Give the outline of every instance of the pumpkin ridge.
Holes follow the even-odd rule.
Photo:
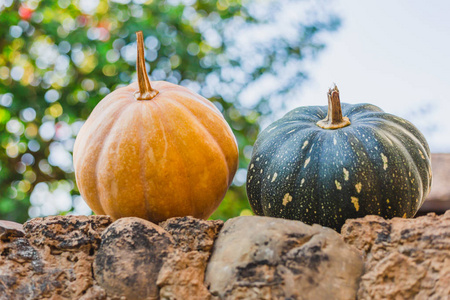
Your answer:
[[[404,134],[404,138],[408,138],[412,141],[411,142],[420,145],[422,148],[418,150],[428,154],[428,148],[423,145],[422,141],[416,136],[407,130],[399,124],[396,123],[392,121],[383,119],[385,123],[389,123],[391,126],[396,128],[400,133]],[[385,128],[383,126],[384,124],[377,121],[378,120],[373,120],[376,121],[372,124],[375,124],[377,128],[378,128],[384,132],[384,133],[389,134],[392,136],[395,136],[399,144],[400,144],[404,147],[405,143],[409,142],[409,141],[406,142],[402,141],[402,136],[399,137],[395,134],[393,134]],[[361,127],[366,128],[371,128],[366,125],[361,125]],[[408,153],[412,160],[415,161],[412,157],[410,152],[408,150]]]
[[[390,126],[394,127],[403,134],[414,142],[421,145],[423,149],[419,149],[421,150],[425,153],[429,153],[428,149],[418,137],[409,131],[405,129],[402,125],[394,122],[390,120],[383,119],[382,123],[378,121],[374,119],[369,121],[376,121],[371,124],[375,124],[379,129],[389,133],[391,132],[385,129],[387,128],[381,127],[385,124],[383,124],[384,123],[388,123],[391,125]],[[401,144],[405,144],[401,141],[400,142]],[[362,125],[362,127],[368,127],[363,125]],[[382,125],[380,126],[377,125]]]
[[[158,118],[158,122],[160,125],[161,131],[162,131],[165,143],[164,142],[165,147],[164,148],[164,152],[163,157],[165,158],[167,155],[168,144],[167,140],[166,131],[163,123],[161,119],[162,118]],[[161,112],[161,110],[158,105],[157,102],[154,102],[154,104],[155,108],[152,107],[154,106],[149,106],[151,111],[152,111],[152,115],[154,113],[153,109],[157,109],[157,110]]]
[[[414,163],[409,163],[407,164],[413,168],[415,172],[411,172],[418,175],[414,178],[417,179],[417,184],[418,192],[421,197],[421,202],[411,207],[415,210],[411,211],[411,215],[407,215],[407,217],[411,217],[415,215],[420,206],[423,202],[425,198],[425,193],[428,193],[424,190],[424,186],[423,179],[417,165],[413,159],[410,152],[405,149],[404,143],[401,142],[396,136],[391,134],[387,131],[383,132],[392,140],[396,143],[400,145],[397,148],[397,153],[401,152],[403,156],[408,163],[411,159]],[[427,178],[428,180],[428,176],[424,176]],[[411,197],[411,203],[413,199]],[[410,179],[408,178],[403,178],[406,179]],[[409,183],[408,181],[408,185],[410,185]]]
[[[353,157],[357,157],[361,157],[356,154],[359,152],[363,152],[365,156],[365,163],[369,163],[369,166],[365,166],[365,169],[371,170],[371,172],[375,173],[377,168],[377,164],[373,160],[370,153],[371,152],[365,144],[361,142],[362,138],[360,131],[356,131],[359,135],[355,134],[355,132],[350,132],[347,134],[345,142],[349,145],[348,150],[352,152]],[[381,199],[383,198],[383,194],[381,190],[376,188],[382,185],[382,181],[375,175],[369,180],[367,175],[360,178],[360,182],[366,181],[370,181],[371,187],[371,192],[376,199],[380,198]],[[379,140],[379,135],[370,128],[369,129],[370,133],[373,139],[382,144]],[[358,148],[352,145],[348,135],[357,140],[358,140]],[[360,206],[361,211],[366,211],[366,213],[375,213],[363,205]],[[363,161],[359,158],[357,159],[360,164]],[[386,210],[383,205],[382,210],[384,211]],[[349,170],[354,168],[352,165]],[[358,180],[350,180],[354,182]]]
[[[95,107],[91,113],[90,118],[87,119],[83,125],[87,123],[89,127],[92,123],[94,123],[101,118],[101,117],[105,112],[109,113],[117,110],[116,106],[120,105],[121,106],[125,106],[130,102],[128,98],[129,94],[128,93],[124,93],[123,97],[119,99],[115,99],[111,97],[111,98],[104,102],[100,101]]]
[[[95,174],[94,178],[96,187],[97,194],[99,194],[99,189],[97,176],[99,167],[99,163],[101,160],[102,155],[103,157],[106,148],[106,144],[108,143],[111,138],[110,134],[117,125],[121,123],[119,121],[122,116],[123,116],[125,112],[129,110],[132,105],[131,105],[122,110],[117,117],[116,120],[108,131],[105,135],[106,137],[100,149],[97,161],[96,160],[95,170],[94,174]],[[104,208],[104,204],[102,201],[103,197],[98,197],[100,205],[104,213],[106,213],[105,209]],[[119,218],[123,216],[117,208],[115,210],[120,216]]]
[[[310,114],[305,116],[293,115],[289,117],[293,118],[291,120],[297,123],[301,123],[310,124],[310,122],[314,122],[315,121],[320,120],[319,115],[314,114]],[[283,122],[282,124],[286,123],[287,122]],[[314,124],[314,125],[318,126],[315,124]]]
[[[425,192],[424,188],[424,184],[423,179],[419,170],[416,163],[410,163],[413,167],[415,171],[411,173],[419,175],[416,178],[418,182],[419,192],[422,197],[420,204],[421,205],[428,194],[429,190],[428,188]],[[390,136],[390,138],[394,140],[400,144],[401,146],[399,150],[408,158],[407,161],[415,161],[412,156],[410,152],[406,150],[403,144],[397,137],[389,132],[385,132],[386,135]],[[427,179],[426,185],[429,186],[429,183]],[[428,179],[428,177],[428,175],[424,177]],[[416,212],[417,211],[412,212],[415,214]],[[418,205],[417,210],[419,207]]]
[[[81,147],[80,143],[84,143],[84,146],[90,144],[92,139],[96,132],[95,130],[87,136],[83,135],[84,128],[89,128],[84,125],[90,125],[90,123],[101,122],[102,120],[102,116],[93,114],[93,118],[88,118],[78,134],[78,136],[83,136],[83,140],[77,137],[74,147],[74,165],[78,165],[79,161],[84,162],[87,152],[78,149]],[[86,202],[94,202],[99,203],[97,209],[102,210],[95,213],[100,213],[105,214],[103,206],[100,202],[98,194],[98,190],[97,183],[95,183],[95,189],[96,191],[95,196],[97,201],[90,201],[90,199],[85,199]],[[105,110],[108,109],[112,111],[113,113],[118,112],[117,118],[121,116],[122,112],[119,108],[114,107],[118,101],[111,103],[112,105],[106,106]],[[111,121],[111,126],[107,132],[104,136],[108,135],[115,123],[114,121]],[[97,179],[97,170],[98,169],[94,168],[93,175],[95,182]],[[76,180],[78,181],[79,176],[78,172],[75,172]],[[126,103],[126,99],[123,99],[124,104],[119,104],[124,107]],[[97,158],[100,158],[102,152],[98,151],[98,155]],[[82,193],[82,187],[80,187],[80,193]]]
[[[219,113],[221,117],[223,117],[221,113],[215,105],[205,98],[195,93],[189,89],[183,86],[179,86],[172,84],[168,82],[160,81],[153,81],[153,85],[156,87],[162,83],[164,83],[164,87],[163,88],[159,88],[157,89],[161,92],[168,93],[182,94],[183,93],[188,95],[192,97],[186,97],[187,100],[192,100],[198,103],[200,103],[214,110],[214,112]],[[164,97],[169,98],[171,97],[164,96]]]
[[[412,161],[414,162],[410,154],[406,149],[403,144],[396,136],[385,130],[381,129],[383,133],[386,137],[378,133],[378,134],[371,128],[367,126],[361,127],[367,129],[380,143],[385,149],[384,144],[390,142],[387,142],[387,138],[391,139],[394,144],[397,145],[397,151],[395,156],[399,157],[398,156],[398,151],[400,151],[403,157],[407,162]],[[419,194],[422,195],[422,201],[423,199],[423,186],[422,179],[419,172],[416,163],[408,163],[408,167],[413,169],[416,172],[410,172],[413,174],[418,174],[418,176],[414,178],[417,179],[420,183],[418,186],[419,190]],[[387,204],[383,201],[383,211],[387,211]],[[411,214],[414,215],[419,206],[417,206]],[[380,140],[385,140],[385,142],[381,142]],[[379,127],[376,128],[380,129]]]
[[[411,163],[408,165],[412,165],[415,171],[413,174],[418,174],[418,176],[414,179],[416,179],[421,183],[417,186],[420,188],[420,194],[422,197],[420,204],[417,208],[422,204],[429,192],[429,188],[425,190],[424,185],[423,179],[416,163]],[[403,143],[398,139],[398,137],[391,133],[387,131],[384,131],[384,133],[397,142],[397,143],[402,146],[399,147],[402,153],[408,158],[407,161],[410,161],[415,162],[410,152],[406,150]],[[428,174],[425,174],[425,178],[427,179],[426,185],[428,188],[431,184],[431,183],[429,179]]]
[[[278,141],[272,140],[264,140],[263,142],[258,145],[255,144],[252,155],[253,159],[252,158],[251,164],[255,164],[254,158],[259,156],[260,153],[265,153],[267,147],[273,147],[275,143],[279,142]],[[308,130],[312,132],[310,133],[315,133],[317,134],[315,130],[307,126],[307,127],[303,128],[304,130],[298,130],[296,133],[302,132],[304,134],[305,130]],[[280,149],[288,140],[291,140],[291,138],[295,138],[295,135],[292,135],[285,140],[279,143],[282,146],[278,148]],[[279,150],[275,151],[270,157],[267,154],[265,160],[270,160],[276,155]],[[256,180],[260,179],[260,175],[259,174],[255,174],[254,176]],[[311,145],[309,145],[305,152],[306,152],[310,149]],[[262,184],[262,179],[260,184],[261,186]],[[299,147],[301,147],[300,144]]]
[[[165,114],[164,115],[164,110],[160,107],[160,103],[155,102],[155,106],[154,106],[159,112],[158,114],[160,118],[161,129],[163,132],[165,137],[166,135],[166,131],[168,132],[170,137],[170,133],[175,133],[177,132],[173,130],[170,125],[172,123],[165,121],[167,122],[162,122],[162,119],[167,120],[168,120]],[[187,186],[187,194],[190,196],[187,198],[187,202],[192,202],[192,190],[190,186]],[[182,159],[183,168],[185,176],[187,177],[188,172],[188,168],[184,159]],[[182,153],[178,144],[178,140],[177,142],[173,142],[173,144],[176,149],[178,153]],[[167,141],[166,143],[166,150],[167,148]]]
[[[306,159],[307,159],[309,151],[313,145],[311,142],[307,144],[304,149],[301,149],[304,141],[309,140],[315,140],[320,132],[314,129],[309,129],[310,133],[306,133],[302,130],[300,130],[305,137],[305,138],[299,140],[298,146],[293,149],[304,154],[304,157],[301,157],[300,154],[295,157],[299,157],[299,161],[302,161],[302,165],[304,165]],[[271,163],[267,166],[267,170],[273,168],[271,165],[273,164],[272,158],[276,156],[278,152],[282,149],[284,150],[285,146],[289,144],[288,141],[295,136],[293,135],[281,143],[277,150],[274,152],[272,156],[267,158]],[[293,163],[294,168],[291,177],[296,179],[297,182],[301,180],[300,174],[304,169],[303,167],[299,168],[296,171]],[[267,188],[270,190],[272,187],[271,186],[263,185],[263,181],[261,181],[261,195],[270,195],[270,193],[263,191]],[[264,208],[268,206],[263,204],[263,210],[265,215],[267,213]],[[296,183],[295,186],[299,186],[299,183]],[[264,148],[262,152],[265,152]],[[264,200],[264,197],[260,198]]]
[[[217,115],[223,118],[223,116],[221,112],[217,109],[217,107],[208,100],[207,99],[203,99],[195,95],[193,92],[186,88],[186,90],[181,90],[171,89],[170,88],[169,93],[173,93],[177,95],[181,95],[185,94],[190,96],[192,97],[185,97],[184,101],[185,100],[188,101],[192,101],[201,105],[205,106],[210,109]],[[178,103],[183,104],[169,97],[166,97],[169,99]]]
[[[275,122],[283,123],[287,123],[292,121],[297,122],[299,121],[310,122],[314,120],[316,122],[326,117],[327,106],[302,106],[304,107],[299,107],[291,111],[286,113],[283,117]],[[282,119],[287,121],[281,121]]]
[[[317,184],[321,183],[319,179],[318,169],[314,169],[317,164],[316,161],[320,159],[320,154],[315,152],[311,153],[309,152],[312,147],[319,147],[320,149],[324,139],[320,139],[320,136],[326,133],[321,130],[315,128],[307,135],[305,133],[305,138],[301,139],[301,141],[312,140],[315,142],[313,143],[308,143],[304,149],[300,149],[305,153],[304,157],[299,159],[300,165],[301,167],[294,169],[291,176],[295,179],[295,183],[293,186],[297,189],[293,194],[293,202],[300,203],[304,204],[301,210],[307,211],[309,216],[313,214],[314,208],[309,205],[311,203],[305,201],[305,197],[299,197],[298,192],[302,185],[302,181],[304,178],[308,178],[310,182],[315,180],[316,184],[313,188],[303,190],[312,196],[317,194],[319,190]],[[311,160],[311,165],[307,168],[305,168],[305,164],[308,158]],[[311,219],[307,217],[304,221],[306,223],[312,225]],[[308,176],[311,172],[316,176]],[[311,159],[313,153],[317,155]],[[308,154],[312,154],[309,157]],[[316,217],[314,216],[312,219]]]
[[[381,113],[385,114],[385,112],[379,107],[375,105],[368,103],[351,104],[347,103],[340,103],[342,104],[342,108],[343,114],[348,117],[352,116],[354,117],[363,118],[364,115],[368,114],[377,113]]]
[[[214,137],[209,131],[207,127],[201,122],[197,119],[196,115],[187,107],[181,103],[173,99],[169,98],[168,97],[169,102],[170,102],[181,109],[186,112],[190,115],[192,120],[201,127],[214,142],[216,146],[220,151],[221,156],[224,163],[227,167],[225,168],[228,170],[227,174],[227,178],[228,186],[231,182],[230,181],[230,172],[225,153],[220,145]]]
[[[144,142],[145,140],[145,135],[144,131],[143,126],[139,126],[139,133],[140,151],[139,158],[141,162],[140,167],[140,179],[142,183],[143,189],[144,199],[146,212],[147,220],[150,220],[149,213],[150,212],[149,207],[149,202],[147,196],[148,191],[148,187],[146,183],[146,176],[145,171],[146,167],[145,148]],[[144,109],[139,109],[141,118],[141,123],[144,123]],[[150,115],[152,115],[151,109],[151,105],[148,108],[150,112]]]
[[[277,126],[277,132],[280,130],[286,130],[290,129],[290,126],[295,127],[298,129],[292,136],[309,129],[314,130],[315,128],[306,123],[304,124],[300,124],[300,125],[304,125],[304,127],[299,128],[299,124],[298,122],[291,122],[293,123],[289,123],[289,125],[280,127]],[[255,150],[256,148],[259,152],[260,151],[265,147],[267,147],[268,143],[267,144],[268,141],[264,139],[262,142],[255,142],[254,147]],[[261,133],[261,136],[269,136],[272,134],[269,132],[265,132]]]
[[[429,147],[426,146],[425,139],[422,135],[413,124],[406,120],[408,123],[405,124],[415,131],[414,134],[409,130],[405,128],[404,124],[400,124],[391,119],[388,119],[384,118],[385,117],[393,117],[393,115],[385,113],[383,113],[383,117],[383,123],[387,123],[394,127],[409,137],[417,143],[421,145],[422,145],[423,149],[428,155],[429,157],[430,153]],[[364,117],[364,121],[368,120],[374,122],[374,124],[376,124],[378,128],[383,129],[377,125],[383,125],[380,121],[378,117],[378,119],[371,116],[369,117]],[[417,135],[416,134],[420,135],[420,139]]]
[[[291,140],[292,139],[298,138],[297,133],[298,135],[301,130],[302,135],[305,135],[305,132],[306,130],[311,131],[311,135],[313,133],[315,133],[315,135],[311,137],[308,137],[308,139],[313,138],[313,140],[318,133],[313,129],[308,128],[310,127],[307,127],[303,128],[290,135],[286,140],[282,141],[277,149],[273,154],[271,158],[280,153],[277,153],[283,148],[284,144]],[[306,153],[307,153],[311,147],[313,145],[310,143],[308,143],[304,149],[300,149],[305,151],[303,152]],[[258,150],[264,150],[262,146],[263,146],[267,145],[263,143],[263,144],[258,147]],[[298,140],[303,141],[307,139],[305,138],[304,139],[300,139]],[[299,142],[299,147],[301,147],[301,142]]]
[[[315,213],[315,218],[320,220],[320,224],[327,224],[330,222],[326,216],[326,209],[322,209],[322,207],[325,207],[326,203],[328,197],[321,197],[323,190],[322,184],[322,180],[319,180],[324,177],[320,174],[320,166],[322,165],[321,161],[324,157],[323,152],[319,151],[316,156],[313,160],[314,164],[318,166],[316,172],[318,173],[317,180],[315,180],[315,187],[314,194],[319,195],[318,200],[319,198],[319,204],[317,210],[310,213]],[[326,140],[326,136],[328,136],[330,132],[326,128],[322,130],[327,130],[326,132],[321,130],[316,135],[314,138],[317,138],[316,144],[320,141],[319,149],[321,149]],[[299,180],[299,177],[296,179]],[[320,206],[320,211],[319,209]]]
[[[92,123],[99,122],[100,124],[101,119],[101,115],[96,112],[102,111],[101,110],[101,108],[97,105],[91,114],[92,117],[88,118],[83,125],[78,134],[82,133],[83,128],[86,123],[87,127],[92,125]],[[91,139],[95,132],[94,132],[85,138],[83,136],[83,140],[77,139],[74,145],[74,152],[78,152],[79,145],[82,141],[83,142],[85,143]],[[110,104],[114,104],[112,105],[102,105],[106,107],[104,112],[107,110],[108,114],[110,109],[113,113],[114,112],[118,110],[115,106],[119,101],[114,101],[114,99],[109,100],[114,102],[112,103],[107,103]],[[74,164],[76,164],[79,160],[83,161],[84,156],[80,157],[78,156],[80,155],[75,155],[74,160]],[[120,99],[120,101],[125,103],[120,105],[124,106],[124,105],[127,101],[124,96],[124,98]],[[84,152],[80,151],[83,155]],[[122,113],[119,113],[119,117],[120,115]],[[84,154],[87,155],[87,153]]]

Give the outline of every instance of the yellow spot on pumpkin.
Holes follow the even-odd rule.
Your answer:
[[[268,208],[270,209],[271,208],[271,204],[269,202]]]
[[[305,181],[304,177],[303,179],[302,177],[300,187],[302,187]]]
[[[253,169],[254,165],[255,164],[251,164],[250,167],[250,169]]]
[[[358,210],[359,212],[359,199],[357,197],[353,197],[352,195],[351,199],[351,203],[352,202],[357,212]]]
[[[309,142],[307,141],[306,140],[303,144],[302,148],[300,149],[303,149],[307,146]]]
[[[362,183],[360,182],[355,185],[355,186],[357,193],[360,193],[362,188]]]
[[[306,167],[309,163],[310,161],[310,157],[306,159],[304,166],[306,169]]]
[[[349,171],[345,168],[343,168],[344,178],[345,181],[348,181],[349,179]]]
[[[386,203],[389,203],[391,201],[388,199],[387,198]]]
[[[381,152],[381,157],[383,161],[383,169],[386,170],[388,166],[388,158],[382,153]]]
[[[421,150],[419,150],[420,156],[421,154],[422,159],[425,159],[425,157]]]
[[[277,177],[277,173],[274,173],[273,177],[271,181],[272,182],[274,182],[275,181]]]
[[[256,161],[259,161],[260,159],[260,157],[258,157],[257,156]]]
[[[289,193],[286,193],[283,198],[283,206],[285,206],[290,202],[292,201],[292,195],[291,197]]]
[[[336,180],[335,179],[335,184],[337,189],[340,190],[342,189],[342,187],[340,183]]]
[[[401,217],[403,218],[407,218],[406,213],[403,213],[405,214]]]

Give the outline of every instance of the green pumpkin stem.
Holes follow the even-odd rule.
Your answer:
[[[328,112],[326,118],[315,123],[320,127],[324,129],[338,129],[350,125],[350,120],[342,115],[342,111],[340,101],[339,94],[339,90],[335,84],[334,87],[329,89],[327,96],[328,96]]]
[[[159,92],[151,87],[150,81],[147,74],[145,63],[144,50],[144,46],[143,35],[142,31],[136,32],[137,40],[137,65],[136,63],[137,71],[137,76],[139,87],[139,91],[135,91],[135,96],[137,100],[150,100],[154,98]]]

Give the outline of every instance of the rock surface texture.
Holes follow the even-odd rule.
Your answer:
[[[360,253],[353,247],[346,244],[334,230],[317,225],[310,226],[300,222],[266,217],[249,216],[231,219],[226,222],[215,244],[213,254],[208,265],[206,273],[206,281],[209,285],[212,293],[224,299],[355,299],[359,279],[363,271],[363,262]]]
[[[100,286],[104,288],[108,295],[113,298],[119,298],[124,295],[127,299],[158,299],[159,293],[156,283],[157,277],[167,255],[173,251],[173,247],[174,241],[170,234],[160,227],[148,221],[138,218],[129,217],[120,219],[115,222],[104,231],[102,235],[102,242],[95,259],[93,267],[94,276]]]
[[[196,219],[189,217],[174,218],[160,224],[164,229],[172,235],[175,241],[175,251],[169,255],[159,274],[157,283],[160,290],[160,297],[163,299],[211,299],[212,296],[204,283],[204,278],[205,270],[213,248],[214,243],[223,225],[223,221],[207,221]]]
[[[432,214],[414,219],[405,219],[395,218],[388,221],[376,216],[367,216],[361,219],[348,220],[341,231],[345,241],[361,250],[365,259],[365,274],[362,276],[358,292],[358,299],[450,299],[450,210],[445,215],[439,216]]]
[[[204,274],[207,262],[215,239],[222,225],[223,221],[207,221],[195,219],[191,217],[169,219],[162,223],[161,227],[143,219],[135,218],[123,218],[116,221],[103,232],[101,245],[97,253],[93,268],[95,278],[100,286],[105,289],[107,295],[113,299],[120,299],[121,295],[129,299],[190,299],[194,296],[198,299],[209,299],[211,295],[204,284]]]
[[[105,299],[105,294],[103,290],[94,284],[91,268],[95,252],[101,241],[101,232],[112,222],[108,216],[73,217],[56,216],[52,217],[32,219],[23,226],[17,223],[5,225],[4,221],[0,222],[0,299]]]
[[[23,225],[0,220],[0,299],[85,299],[111,300],[142,299],[364,299],[450,299],[450,211],[441,216],[430,215],[414,219],[395,219],[387,221],[373,216],[347,221],[340,235],[333,230],[316,225],[310,227],[300,222],[262,217],[237,217],[226,222],[198,220],[191,217],[174,218],[157,225],[138,218],[124,218],[112,223],[108,216],[59,216],[33,219]]]

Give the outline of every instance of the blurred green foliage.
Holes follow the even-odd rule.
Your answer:
[[[77,190],[72,167],[72,148],[77,132],[96,104],[109,92],[135,80],[135,31],[142,30],[145,38],[147,67],[151,80],[165,80],[184,85],[210,99],[221,110],[233,129],[239,143],[240,155],[240,169],[233,184],[213,218],[226,218],[250,213],[245,190],[245,173],[253,145],[259,130],[261,120],[279,106],[273,103],[273,99],[278,99],[303,82],[305,78],[302,61],[311,59],[324,47],[319,38],[320,34],[338,28],[339,20],[323,11],[317,3],[299,9],[299,1],[286,1],[282,6],[278,1],[204,0],[118,0],[114,1],[96,0],[28,0],[22,1],[0,0],[0,218],[22,222],[31,217],[70,212],[77,214],[89,213]],[[301,14],[296,12],[288,25],[284,24],[290,7],[303,10]],[[276,85],[267,91],[265,82],[275,79]]]

